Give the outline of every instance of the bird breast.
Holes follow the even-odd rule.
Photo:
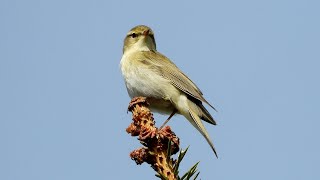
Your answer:
[[[172,85],[170,81],[164,78],[152,69],[148,65],[144,64],[133,58],[132,59],[130,55],[124,54],[121,60],[120,65],[121,69],[125,82],[128,93],[131,98],[139,96],[147,97],[150,102],[151,108],[159,112],[165,111],[161,113],[169,113],[166,111],[170,111],[174,108],[171,102],[172,97],[179,96],[181,92],[176,88]]]

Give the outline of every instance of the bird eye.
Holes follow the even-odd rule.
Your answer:
[[[131,36],[132,38],[136,38],[138,35],[136,33],[132,33]]]

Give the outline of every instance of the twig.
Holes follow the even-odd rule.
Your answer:
[[[130,157],[138,164],[145,162],[151,165],[151,166],[158,174],[157,176],[163,179],[171,180],[175,180],[179,179],[177,172],[178,172],[175,167],[176,161],[171,158],[171,155],[176,154],[179,150],[179,139],[171,129],[168,125],[159,130],[155,125],[155,122],[152,114],[148,108],[148,104],[145,97],[136,97],[131,100],[128,110],[132,112],[133,121],[126,130],[130,134],[133,136],[138,136],[138,139],[144,147],[137,149],[130,153]]]

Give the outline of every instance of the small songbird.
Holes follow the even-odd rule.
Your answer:
[[[207,104],[214,109],[216,109],[206,101],[201,91],[178,67],[165,56],[160,53],[156,50],[156,44],[153,31],[148,26],[140,25],[131,29],[127,34],[124,40],[123,55],[120,64],[122,73],[128,93],[131,98],[139,96],[146,97],[150,105],[150,110],[165,114],[170,114],[170,115],[166,122],[176,113],[183,115],[205,138],[211,147],[217,157],[218,157],[216,151],[207,131],[202,123],[201,119],[211,124],[216,125],[216,122],[207,110],[203,105],[202,102]]]

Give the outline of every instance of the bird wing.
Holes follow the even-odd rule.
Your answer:
[[[160,53],[155,51],[143,51],[143,56],[141,60],[142,61],[148,61],[144,63],[153,66],[150,68],[152,68],[161,76],[162,76],[167,79],[177,88],[194,98],[206,103],[215,110],[216,110],[210,103],[206,101],[204,97],[202,96],[203,94],[199,88],[172,62],[166,57]]]

